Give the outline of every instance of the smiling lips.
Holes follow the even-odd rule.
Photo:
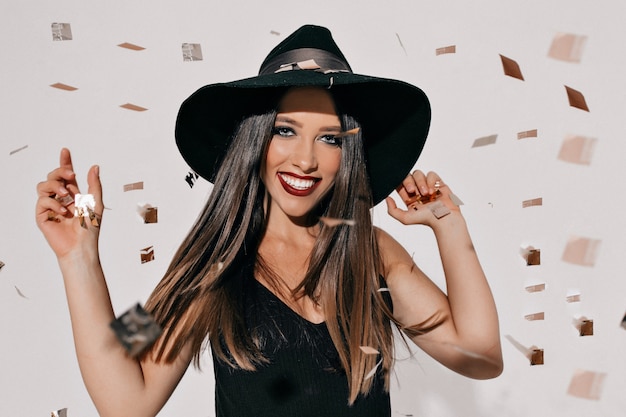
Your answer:
[[[297,176],[293,174],[280,173],[277,175],[281,184],[287,193],[297,196],[306,196],[311,194],[317,187],[320,183],[321,179],[312,177],[305,177]]]

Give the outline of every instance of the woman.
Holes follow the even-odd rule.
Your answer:
[[[206,205],[145,307],[165,330],[152,348],[138,359],[127,355],[108,327],[114,317],[98,255],[99,221],[82,226],[73,214],[73,203],[63,206],[63,197],[79,193],[68,149],[61,152],[60,166],[38,185],[37,222],[59,260],[67,293],[78,359],[87,389],[101,415],[155,415],[169,398],[192,359],[197,363],[207,339],[212,350],[216,380],[217,416],[370,416],[390,415],[388,385],[393,359],[392,325],[398,326],[421,348],[450,369],[472,378],[493,378],[501,373],[502,361],[495,305],[460,210],[450,199],[450,190],[436,173],[410,172],[420,153],[429,127],[430,111],[427,98],[420,89],[404,82],[354,74],[326,28],[304,25],[269,53],[257,77],[202,87],[181,105],[175,134],[181,154],[196,172],[215,184]],[[414,264],[411,257],[390,235],[372,226],[369,209],[385,198],[389,214],[404,224],[424,224],[435,232],[447,283],[447,296]],[[102,193],[97,165],[88,172],[89,194],[94,195],[96,221],[103,212]],[[396,188],[408,209],[399,208],[388,195]]]

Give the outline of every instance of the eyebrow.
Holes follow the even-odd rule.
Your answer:
[[[296,121],[295,120],[285,116],[277,116],[275,122],[276,123],[285,123],[293,125],[297,127],[302,127],[302,124]],[[328,126],[320,128],[320,131],[324,131],[331,132],[341,131],[341,126]]]

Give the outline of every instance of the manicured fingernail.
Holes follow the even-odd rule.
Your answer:
[[[69,193],[69,192],[65,187],[61,187],[60,190],[60,194],[63,195],[68,195]]]

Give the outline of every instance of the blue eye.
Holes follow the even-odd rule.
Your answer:
[[[294,136],[295,132],[289,127],[279,126],[275,126],[272,130],[272,135],[277,135],[283,137],[287,137]]]

